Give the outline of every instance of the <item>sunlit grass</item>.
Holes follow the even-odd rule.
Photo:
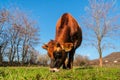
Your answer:
[[[65,70],[61,69],[60,72],[50,72],[48,67],[0,67],[0,80],[120,80],[120,68],[118,67],[102,67],[104,68],[96,67],[77,67],[70,70]]]

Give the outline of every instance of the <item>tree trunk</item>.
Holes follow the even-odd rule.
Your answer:
[[[99,58],[99,66],[102,67],[102,56],[101,43],[101,39],[99,39],[98,42],[98,46]]]
[[[19,47],[21,39],[19,39],[17,43],[17,47],[16,45],[17,49],[17,54],[18,64],[20,62],[19,51]]]
[[[102,55],[100,55],[99,60],[99,66],[102,67],[103,66],[102,61]]]
[[[0,65],[2,65],[3,60],[3,56],[2,53],[3,55],[2,50],[3,45],[0,45]]]
[[[2,56],[1,49],[1,45],[0,47],[0,65],[2,65]]]

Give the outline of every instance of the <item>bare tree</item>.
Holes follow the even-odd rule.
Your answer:
[[[12,63],[15,57],[15,55],[17,55],[18,63],[19,61],[19,50],[20,52],[19,47],[21,46],[20,43],[22,40],[20,36],[20,29],[21,25],[20,27],[19,25],[15,23],[16,24],[11,25],[10,29],[9,27],[8,30],[9,36],[10,38],[8,47],[9,49],[9,54],[8,55],[10,63]]]
[[[46,54],[40,54],[38,57],[37,62],[38,64],[44,66],[48,66],[50,60],[48,55]]]
[[[24,26],[23,29],[23,33],[22,31],[23,35],[22,40],[23,40],[22,45],[22,63],[26,62],[25,61],[25,58],[27,55],[31,47],[32,48],[35,44],[39,43],[39,37],[38,33],[39,29],[35,28],[35,24],[34,21],[30,21],[26,16],[22,16]]]
[[[2,36],[1,38],[1,34],[6,33],[7,37],[8,39],[9,37],[9,41],[7,38],[5,41],[5,39],[1,41],[0,46],[0,51],[3,50],[4,46],[3,48],[3,42],[6,41],[7,41],[7,47],[5,51],[6,51],[5,54],[6,55],[8,59],[12,66],[12,62],[16,60],[19,62],[22,60],[23,65],[26,61],[30,61],[28,60],[31,53],[31,48],[32,48],[37,44],[39,43],[39,28],[37,26],[36,22],[28,17],[25,13],[20,10],[15,8],[16,9],[11,9],[7,10],[7,13],[4,10],[4,15],[3,12],[0,14],[0,24],[4,24],[5,20],[6,22],[6,18],[5,16],[9,17],[8,22],[7,21],[5,27],[6,27],[8,28],[3,28],[3,26],[0,26],[0,30],[3,31],[2,33],[0,32],[0,40],[4,38]],[[9,14],[8,16],[7,14],[8,12]]]
[[[89,0],[89,6],[85,8],[86,12],[87,12],[87,16],[86,14],[82,19],[83,19],[83,23],[87,29],[87,30],[86,34],[90,34],[88,36],[86,35],[88,38],[86,42],[88,41],[87,45],[88,43],[89,45],[89,43],[96,48],[99,54],[99,62],[100,62],[99,64],[102,68],[102,54],[105,49],[109,47],[110,48],[114,48],[113,44],[112,46],[112,41],[110,40],[114,39],[112,38],[117,36],[120,37],[118,34],[118,31],[120,31],[120,25],[118,23],[118,19],[120,19],[120,15],[118,14],[117,13],[116,8],[114,7],[115,5],[115,1],[113,0],[112,1],[108,0],[104,1],[106,0]],[[115,12],[116,10],[116,13],[113,12]]]
[[[4,51],[8,42],[8,37],[6,32],[5,31],[6,26],[5,28],[6,21],[7,23],[9,19],[9,12],[5,9],[1,9],[0,12],[0,65],[2,63],[3,55],[5,52]]]
[[[37,59],[39,55],[39,52],[34,49],[31,48],[30,53],[29,59],[30,57],[29,62],[29,64],[37,64]]]
[[[88,65],[89,61],[89,60],[88,56],[84,56],[77,54],[75,54],[75,58],[74,63],[75,66],[79,66]]]

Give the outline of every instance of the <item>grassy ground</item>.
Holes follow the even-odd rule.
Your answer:
[[[87,67],[89,68],[84,67],[80,67],[74,68],[71,70],[65,70],[61,69],[60,72],[49,72],[48,67],[0,67],[0,80],[120,80],[120,67],[118,66],[116,67],[105,67],[101,68],[97,67]]]

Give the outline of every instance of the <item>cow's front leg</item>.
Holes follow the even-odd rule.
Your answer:
[[[63,69],[67,69],[68,59],[67,57],[63,64]]]
[[[73,50],[75,49],[71,50],[69,54],[69,58],[67,66],[67,68],[71,69],[72,67],[73,69],[73,63],[75,50]]]
[[[63,69],[67,69],[67,67],[65,63],[63,63]]]

